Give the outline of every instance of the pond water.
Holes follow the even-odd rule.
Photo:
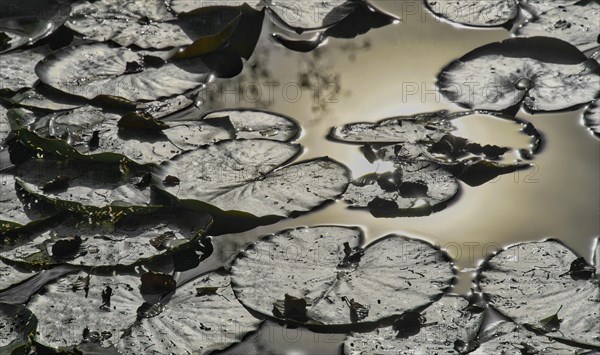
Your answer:
[[[355,178],[371,172],[385,172],[393,169],[389,163],[369,163],[357,146],[338,143],[327,138],[332,127],[357,122],[374,122],[387,118],[443,110],[457,112],[465,110],[442,97],[436,90],[436,78],[443,66],[484,44],[509,38],[509,32],[502,28],[478,29],[456,26],[431,15],[419,1],[370,0],[374,6],[400,18],[397,23],[370,31],[353,39],[329,39],[316,50],[306,53],[294,52],[284,47],[268,34],[274,32],[268,20],[253,56],[244,66],[242,73],[231,79],[217,79],[199,94],[200,104],[185,113],[189,117],[214,110],[234,108],[259,108],[287,115],[298,121],[303,130],[298,142],[305,147],[298,161],[327,156],[348,166]],[[226,266],[239,251],[262,236],[290,228],[321,225],[359,226],[364,230],[367,244],[392,233],[428,240],[448,252],[456,262],[457,280],[452,292],[464,295],[469,293],[474,270],[485,257],[504,247],[515,243],[552,237],[563,241],[581,255],[589,257],[594,238],[600,235],[600,142],[582,124],[582,109],[548,114],[530,114],[521,109],[516,118],[532,123],[542,135],[543,143],[530,168],[502,176],[477,188],[461,183],[459,195],[447,208],[425,217],[375,218],[367,210],[349,209],[343,200],[331,203],[313,212],[241,233],[214,236],[215,253],[197,268],[177,275],[178,282],[187,281],[210,269]],[[262,353],[311,354],[338,354],[345,334],[320,334],[266,322],[257,333],[249,335],[245,341],[224,352],[230,354]],[[458,119],[456,135],[486,144],[526,148],[532,143],[514,122],[484,115],[475,115]]]

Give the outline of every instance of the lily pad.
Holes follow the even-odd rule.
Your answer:
[[[74,218],[70,218],[48,230],[22,235],[20,239],[13,242],[0,253],[0,257],[17,262],[23,262],[45,266],[65,263],[92,267],[142,264],[159,255],[170,254],[194,245],[208,230],[212,221],[211,216],[199,214],[179,214],[167,213],[155,213],[128,219],[126,225],[122,220],[117,224],[107,223],[90,223]]]
[[[450,0],[425,0],[428,9],[438,16],[453,22],[468,26],[483,27],[490,27],[501,26],[512,27],[512,25],[518,18],[519,12],[523,10],[527,12],[531,18],[539,16],[545,12],[558,7],[577,3],[580,0],[556,0],[552,1],[542,0],[472,0],[463,2]]]
[[[390,217],[406,215],[426,215],[444,208],[449,201],[459,192],[459,185],[453,174],[437,164],[430,162],[422,161],[420,162],[407,162],[396,165],[396,171],[381,174],[373,173],[362,177],[352,182],[343,196],[344,200],[350,203],[352,207],[363,208],[368,208],[372,214],[378,217]]]
[[[192,12],[195,10],[217,6],[229,6],[233,7],[238,6],[242,3],[240,1],[234,0],[204,1],[206,0],[167,0],[166,2],[168,6],[174,13],[179,14]],[[251,0],[243,2],[254,8],[259,8],[263,0]]]
[[[595,100],[586,110],[584,113],[584,120],[585,124],[595,135],[600,136],[600,109],[599,105],[598,100]]]
[[[517,16],[519,9],[517,1],[513,0],[479,0],[462,2],[449,0],[425,0],[427,7],[435,14],[450,21],[466,25],[484,27],[498,26],[503,25],[511,21]]]
[[[298,137],[301,129],[297,122],[291,118],[277,113],[265,111],[244,109],[245,110],[224,110],[211,112],[203,116],[202,119],[206,120],[222,118],[228,118],[236,131],[235,139],[253,139],[260,138],[278,141],[290,141]]]
[[[31,347],[31,343],[30,338],[36,330],[37,324],[37,319],[28,309],[20,305],[4,303],[0,303],[0,353],[5,354],[27,354]]]
[[[30,128],[43,137],[59,138],[75,148],[78,152],[64,153],[68,158],[87,160],[109,154],[115,154],[141,165],[162,163],[185,151],[225,140],[239,138],[262,138],[272,140],[289,140],[297,136],[300,130],[298,125],[290,118],[264,111],[243,110],[235,111],[219,111],[205,115],[200,118],[183,119],[165,117],[160,121],[153,115],[167,115],[170,111],[186,101],[177,100],[171,103],[167,101],[163,107],[155,103],[140,106],[140,110],[123,116],[107,112],[92,106],[86,106],[70,111],[54,113],[37,120]],[[58,142],[32,137],[32,133],[20,132],[19,137],[23,145],[35,150],[52,151],[52,144]]]
[[[344,166],[328,158],[321,158],[281,167],[295,158],[302,151],[299,145],[260,139],[226,141],[184,153],[154,169],[154,175],[160,189],[175,197],[185,204],[198,204],[210,211],[242,212],[257,217],[277,216],[287,217],[294,213],[308,211],[338,197],[346,189],[348,182],[348,171]],[[171,187],[163,182],[169,176],[176,176],[181,183]],[[214,211],[215,206],[219,211]]]
[[[145,100],[152,101],[161,98],[182,94],[208,82],[210,78],[210,73],[202,61],[197,58],[164,62],[165,58],[170,56],[170,51],[135,51],[124,48],[114,48],[106,44],[97,44],[73,46],[61,49],[47,57],[37,65],[36,72],[41,81],[66,93],[91,99],[101,95],[116,96],[131,101]]]
[[[600,314],[599,290],[599,277],[596,271],[600,266],[595,259],[596,266],[589,265],[575,253],[556,240],[546,240],[539,242],[524,243],[511,246],[491,257],[482,265],[478,279],[479,285],[492,306],[519,324],[523,324],[544,333],[550,337],[598,347],[600,343],[600,324],[597,320]]]
[[[277,19],[281,21],[286,25],[299,31],[327,28],[340,22],[349,15],[354,12],[355,7],[357,6],[354,2],[346,0],[335,0],[326,2],[318,1],[312,1],[301,3],[294,0],[270,1],[266,2],[265,6],[270,9]]]
[[[48,36],[58,29],[67,20],[71,8],[69,3],[61,0],[33,0],[21,3],[5,1],[0,4],[0,18],[2,25],[0,32],[0,38],[2,38],[0,45],[0,54],[20,47],[32,44],[39,40]]]
[[[470,354],[484,355],[491,354],[512,354],[533,353],[562,354],[578,354],[591,353],[587,350],[579,348],[558,342],[550,338],[528,330],[523,326],[510,322],[504,321],[500,321],[486,328],[478,337],[477,342],[481,345]]]
[[[539,16],[525,23],[516,33],[517,36],[525,37],[542,36],[546,36],[558,38],[570,43],[584,52],[590,50],[597,49],[600,45],[599,41],[600,31],[598,24],[598,19],[600,16],[600,4],[595,1],[589,1],[586,3],[580,3],[564,6],[556,7],[539,15]]]
[[[119,351],[156,354],[177,353],[205,353],[224,348],[233,343],[240,341],[245,334],[258,328],[260,321],[252,317],[235,298],[231,289],[229,277],[216,273],[209,274],[179,287],[172,296],[163,297],[156,303],[149,304],[140,292],[146,289],[138,277],[130,276],[102,277],[81,273],[67,276],[47,286],[45,291],[33,297],[27,306],[42,319],[36,341],[55,348],[68,348],[86,341],[98,341],[103,347],[116,346]],[[198,296],[197,288],[218,287],[217,292]],[[166,279],[170,276],[158,274],[158,279]],[[106,295],[110,287],[110,298]]]
[[[69,21],[65,23],[67,27],[79,33],[87,39],[103,42],[110,40],[124,47],[135,45],[142,48],[163,48],[183,46],[193,42],[183,29],[175,22],[175,18],[168,10],[163,0],[128,0],[116,2],[111,0],[101,0],[93,2],[88,1],[75,4],[72,8]]]
[[[544,37],[508,39],[502,42],[489,44],[476,49],[445,67],[439,76],[437,85],[444,97],[465,107],[476,109],[500,111],[523,105],[532,112],[562,110],[590,102],[600,93],[600,67],[596,61],[587,58],[575,48],[563,41]],[[560,58],[549,56],[549,53],[561,52]]]
[[[0,209],[0,235],[11,232],[40,223],[46,220],[56,213],[44,203],[26,193],[16,182],[15,177],[11,174],[6,174],[2,173],[0,176],[0,202],[2,203]]]
[[[7,264],[2,260],[0,260],[0,292],[9,288],[14,285],[18,284],[26,280],[35,275],[35,272],[26,272],[11,266]]]
[[[48,159],[30,159],[16,170],[16,182],[29,193],[60,208],[90,216],[107,217],[117,220],[127,214],[149,213],[155,211],[158,207],[150,205],[150,189],[141,185],[139,180],[144,177],[144,173],[124,173],[119,170],[119,166],[112,164],[106,164]]]
[[[461,349],[459,345],[468,343],[476,335],[483,318],[482,310],[475,312],[469,309],[470,303],[462,297],[456,296],[446,296],[420,312],[409,312],[397,320],[393,326],[381,328],[369,333],[354,333],[346,338],[344,345],[344,354],[397,354],[404,353],[441,354],[460,353]]]
[[[232,284],[237,297],[245,306],[260,313],[310,325],[349,325],[355,323],[372,323],[429,304],[449,287],[454,277],[452,264],[444,253],[426,242],[397,235],[388,236],[362,248],[362,232],[357,228],[323,226],[288,230],[264,238],[239,254],[232,266]]]
[[[47,47],[39,47],[32,49],[17,51],[1,55],[0,58],[0,65],[2,69],[0,72],[0,91],[8,90],[14,92],[27,88],[32,88],[38,79],[34,70],[36,65],[52,51]]]
[[[34,88],[19,92],[7,99],[10,102],[16,105],[28,108],[55,111],[68,110],[77,108],[86,104],[84,99],[66,94],[44,84],[39,82]]]

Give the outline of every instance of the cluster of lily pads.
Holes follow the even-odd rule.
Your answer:
[[[600,349],[599,252],[597,246],[591,265],[559,242],[551,240],[512,246],[487,259],[479,268],[473,300],[450,294],[455,272],[451,257],[427,242],[395,234],[367,245],[359,228],[326,226],[288,230],[266,237],[241,252],[227,269],[213,270],[188,280],[180,275],[208,263],[218,234],[245,230],[310,211],[340,197],[354,207],[369,208],[375,216],[424,215],[441,209],[459,192],[459,180],[476,187],[502,174],[525,168],[538,151],[542,136],[532,125],[510,115],[522,106],[531,111],[556,111],[591,103],[600,93],[600,63],[583,55],[591,42],[568,43],[552,38],[517,38],[481,47],[445,67],[437,82],[444,96],[470,110],[456,113],[437,112],[333,128],[330,139],[359,145],[368,160],[392,162],[395,171],[370,174],[352,181],[347,167],[327,157],[295,162],[304,149],[297,142],[301,129],[294,119],[272,112],[236,108],[190,115],[186,109],[197,105],[195,94],[214,78],[236,76],[252,53],[266,20],[281,28],[273,38],[292,50],[310,51],[329,37],[348,38],[394,22],[390,16],[373,11],[364,1],[317,2],[303,8],[290,1],[255,1],[242,4],[188,0],[65,1],[33,0],[20,10],[3,1],[2,16],[48,14],[45,30],[8,19],[1,33],[0,142],[11,157],[0,166],[0,302],[0,353],[47,352],[208,353],[241,341],[266,319],[317,330],[350,334],[344,345],[345,353],[454,352],[586,352]],[[522,149],[485,144],[454,135],[454,121],[475,115],[511,120],[530,141],[530,147]],[[483,321],[484,310],[490,305],[508,318],[489,327]],[[592,103],[585,114],[585,123],[597,133],[599,124],[597,103]],[[501,157],[512,151],[520,158],[507,164]],[[517,2],[504,2],[514,13]],[[474,89],[472,83],[492,85]]]
[[[452,259],[441,250],[425,241],[393,234],[365,246],[361,229],[332,225],[282,231],[265,237],[238,254],[229,270],[217,270],[181,284],[169,273],[149,271],[141,275],[100,273],[79,268],[43,286],[24,306],[0,302],[3,338],[0,350],[21,353],[34,345],[38,351],[114,352],[177,353],[208,353],[241,341],[246,334],[257,330],[264,319],[321,331],[349,333],[344,343],[345,354],[382,353],[592,353],[600,348],[600,325],[597,321],[600,311],[598,274],[600,249],[596,244],[592,265],[557,240],[524,243],[511,246],[491,256],[480,265],[475,282],[476,292],[465,298],[450,293],[455,271]],[[490,306],[507,317],[496,323],[485,322]],[[95,265],[95,261],[83,257],[78,262]]]

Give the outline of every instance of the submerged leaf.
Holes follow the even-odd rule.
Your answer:
[[[423,354],[442,354],[457,353],[455,343],[468,343],[476,333],[483,319],[483,315],[468,311],[469,302],[464,298],[456,296],[445,296],[421,312],[407,312],[397,320],[393,326],[384,327],[368,333],[354,333],[346,338],[344,345],[344,353],[348,355],[353,354],[402,354],[406,353]]]
[[[178,185],[172,187],[162,183],[157,186],[178,199],[188,203],[200,202],[206,210],[212,209],[207,204],[214,206],[223,211],[239,211],[251,214],[257,217],[276,216],[286,217],[296,212],[305,212],[339,196],[346,188],[348,181],[348,173],[345,167],[327,157],[280,167],[296,157],[302,149],[299,145],[261,139],[243,140],[226,141],[184,153],[159,166],[154,172],[158,181],[164,181],[168,175],[177,176],[180,181]]]
[[[80,344],[84,339],[84,330],[87,329],[88,338],[94,332],[101,335],[97,341],[104,347],[114,346],[124,353],[166,354],[171,353],[194,353],[203,354],[223,348],[242,339],[245,334],[255,330],[261,322],[249,314],[235,299],[229,283],[229,277],[217,273],[213,273],[180,286],[167,303],[147,303],[138,289],[141,285],[139,278],[131,276],[90,276],[89,295],[79,290],[73,291],[71,285],[86,274],[81,273],[67,276],[47,286],[46,292],[33,296],[27,307],[42,318],[36,340],[43,345],[65,349]],[[219,285],[223,290],[221,294],[214,294],[196,297],[196,288],[210,285]],[[106,307],[107,293],[110,287],[110,308]]]
[[[181,94],[208,82],[210,77],[208,69],[200,59],[172,61],[157,65],[145,65],[148,60],[154,58],[163,58],[169,56],[169,51],[135,51],[123,48],[113,48],[104,43],[67,47],[53,53],[38,64],[36,68],[36,72],[42,82],[66,93],[91,99],[101,95],[116,96],[132,101],[145,100],[149,101]],[[127,73],[128,63],[136,63],[140,68],[137,73]]]
[[[597,320],[600,313],[598,275],[596,274],[587,279],[571,273],[572,262],[579,258],[576,254],[559,242],[552,240],[519,244],[510,247],[489,258],[480,271],[479,285],[492,306],[519,324],[524,324],[544,332],[550,337],[600,347],[600,324]],[[549,316],[553,308],[560,311],[560,323],[557,315]]]
[[[244,305],[263,314],[291,318],[287,309],[294,308],[294,321],[303,323],[303,313],[301,303],[305,305],[306,324],[319,325],[348,325],[353,323],[374,322],[387,317],[394,316],[430,303],[435,297],[441,295],[453,280],[452,265],[444,253],[425,242],[395,235],[384,238],[364,248],[364,255],[353,268],[342,268],[338,267],[345,257],[343,244],[348,243],[349,248],[358,248],[362,238],[360,230],[346,227],[324,226],[283,231],[275,235],[266,237],[239,254],[232,267],[233,287],[237,297]],[[273,306],[285,298],[293,300],[283,305],[286,312],[273,313]]]
[[[438,78],[438,86],[444,97],[465,107],[476,109],[501,111],[522,104],[531,111],[555,111],[565,109],[592,101],[600,91],[600,67],[596,61],[587,58],[575,48],[560,40],[542,37],[509,39],[502,42],[489,44],[476,49],[445,67]],[[561,51],[561,58],[550,59],[549,53]]]
[[[525,23],[516,33],[517,36],[527,37],[540,36],[545,36],[558,38],[570,43],[578,48],[582,51],[586,51],[599,48],[600,27],[597,20],[600,16],[600,4],[596,1],[586,1],[588,2],[572,4],[565,6],[558,6],[540,14],[535,18]]]

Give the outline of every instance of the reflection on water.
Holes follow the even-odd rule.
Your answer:
[[[312,52],[299,54],[284,48],[267,36],[263,36],[254,55],[240,76],[208,90],[206,103],[200,108],[209,110],[228,107],[261,107],[292,116],[303,124],[304,132],[300,141],[306,148],[301,160],[327,155],[349,166],[357,177],[367,172],[386,171],[389,167],[368,163],[356,147],[332,142],[325,139],[331,127],[359,121],[376,121],[387,117],[439,110],[461,111],[458,106],[444,100],[435,90],[436,74],[450,61],[483,44],[508,38],[509,34],[503,29],[478,30],[455,27],[420,11],[406,12],[406,1],[382,1],[380,5],[402,18],[400,23],[372,31],[353,40],[329,39],[327,44]],[[225,259],[236,252],[238,248],[262,235],[297,226],[327,224],[360,225],[366,230],[368,242],[393,232],[424,238],[445,248],[457,261],[457,266],[465,271],[454,291],[461,293],[469,291],[470,271],[481,259],[499,248],[516,242],[550,237],[561,238],[582,255],[588,255],[594,237],[600,234],[599,214],[600,210],[600,159],[599,144],[581,124],[581,111],[563,113],[530,115],[520,111],[518,117],[531,122],[544,135],[545,148],[535,159],[530,169],[499,177],[492,182],[476,188],[462,185],[462,194],[457,202],[445,210],[426,217],[412,218],[376,219],[367,212],[347,209],[345,202],[334,203],[315,213],[253,230],[242,234],[219,237],[226,245],[221,248],[221,257]],[[525,148],[531,143],[530,138],[518,132],[521,127],[511,122],[467,118],[457,121],[457,135],[473,139],[478,142]],[[230,88],[238,83],[236,95]]]

